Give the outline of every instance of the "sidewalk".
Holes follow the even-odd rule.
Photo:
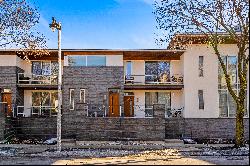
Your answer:
[[[128,165],[132,164],[141,165],[161,164],[166,165],[175,164],[196,164],[200,165],[209,164],[232,165],[232,164],[239,165],[245,165],[249,164],[249,144],[246,148],[236,149],[232,149],[232,144],[211,144],[207,145],[199,144],[184,144],[177,141],[168,142],[160,141],[118,141],[117,142],[111,141],[83,141],[79,142],[73,143],[68,142],[67,144],[63,143],[62,152],[56,152],[56,145],[41,145],[19,144],[0,144],[0,165],[5,164],[60,164],[68,164],[72,165],[87,164],[124,164]]]

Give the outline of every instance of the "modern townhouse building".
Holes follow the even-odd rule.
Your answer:
[[[225,80],[219,65],[217,57],[214,53],[213,49],[202,43],[194,43],[184,50],[153,49],[121,50],[112,50],[98,49],[94,50],[82,49],[62,49],[62,74],[63,116],[71,114],[71,118],[88,117],[92,117],[92,122],[101,117],[105,117],[107,121],[111,118],[118,118],[131,119],[136,125],[136,120],[153,118],[155,114],[153,106],[157,104],[162,106],[161,110],[165,120],[178,119],[186,119],[184,126],[190,125],[200,129],[204,134],[204,129],[211,128],[211,131],[216,131],[222,134],[223,130],[228,127],[232,136],[234,132],[232,124],[236,113],[236,107],[231,96],[227,90]],[[18,55],[16,50],[0,50],[0,86],[1,94],[0,101],[3,105],[7,105],[7,112],[5,107],[6,116],[24,118],[35,117],[34,121],[39,118],[56,116],[57,112],[58,98],[57,94],[58,66],[57,50],[50,50],[51,54],[47,56],[36,57],[30,56],[28,61],[22,59],[22,55]],[[239,90],[239,83],[237,75],[237,48],[236,44],[222,44],[220,48],[225,60],[235,91]],[[248,122],[249,112],[249,96],[247,95],[245,118]],[[181,129],[176,126],[163,126],[169,129],[164,131],[167,132]],[[247,134],[250,126],[246,125]],[[222,128],[216,130],[216,126],[221,126]],[[247,91],[249,95],[249,80]],[[76,115],[75,112],[82,112]]]

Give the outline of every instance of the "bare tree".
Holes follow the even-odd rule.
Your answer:
[[[0,48],[19,48],[18,54],[23,54],[25,59],[28,59],[29,55],[36,56],[45,55],[43,54],[48,54],[45,37],[34,29],[34,26],[39,23],[40,16],[36,8],[30,5],[24,0],[0,0]]]
[[[244,146],[244,126],[243,121],[244,113],[247,108],[244,104],[246,96],[247,81],[247,75],[249,60],[249,56],[248,52],[249,48],[249,0],[155,0],[154,12],[159,29],[164,30],[166,35],[161,37],[157,40],[160,44],[172,40],[168,48],[181,48],[181,45],[185,47],[193,42],[197,43],[205,43],[212,47],[217,56],[225,77],[227,88],[236,103],[236,147]],[[221,53],[219,47],[222,43],[233,43],[237,45],[238,49],[237,61],[238,73],[238,77],[240,84],[239,94],[235,93],[232,87],[232,81],[229,75]],[[190,34],[199,33],[200,37],[196,38]]]

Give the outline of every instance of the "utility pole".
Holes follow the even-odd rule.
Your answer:
[[[54,32],[56,28],[58,31],[58,55],[59,67],[58,84],[58,105],[57,122],[57,151],[61,152],[61,120],[62,116],[61,112],[62,104],[62,88],[61,90],[62,84],[62,68],[61,51],[61,22],[57,23],[54,17],[52,17],[52,22],[49,26],[52,30]]]

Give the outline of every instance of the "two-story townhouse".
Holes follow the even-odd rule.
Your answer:
[[[107,50],[101,49],[93,50],[81,49],[77,50],[73,49],[63,49],[62,54],[63,88],[62,86],[63,102],[63,113],[72,113],[76,111],[81,112],[80,116],[87,117],[116,117],[139,118],[147,118],[154,117],[154,104],[164,104],[163,110],[166,119],[177,118],[182,118],[186,119],[187,125],[194,126],[202,130],[209,127],[198,124],[207,124],[208,119],[213,119],[217,126],[226,125],[232,125],[227,123],[233,123],[233,119],[235,115],[236,108],[232,98],[226,88],[226,84],[219,66],[217,56],[214,54],[213,49],[202,43],[193,43],[187,49],[183,50],[151,49],[139,50]],[[17,117],[47,117],[56,116],[58,99],[57,94],[58,65],[57,50],[51,50],[50,56],[34,57],[30,56],[29,61],[22,60],[22,56],[16,53],[17,50],[0,50],[0,87],[1,93],[0,102],[7,105],[6,115]],[[222,44],[220,47],[221,51],[227,65],[228,71],[233,82],[235,91],[239,90],[239,82],[237,78],[237,46],[234,44]],[[216,129],[216,125],[211,125],[211,131],[217,130],[220,134],[224,128]],[[249,109],[247,109],[245,115],[247,120],[249,116]],[[249,108],[249,103],[247,98],[246,103],[247,108]],[[249,94],[249,81],[248,83],[247,94]],[[228,129],[233,131],[233,125]],[[172,130],[180,130],[175,128]]]

